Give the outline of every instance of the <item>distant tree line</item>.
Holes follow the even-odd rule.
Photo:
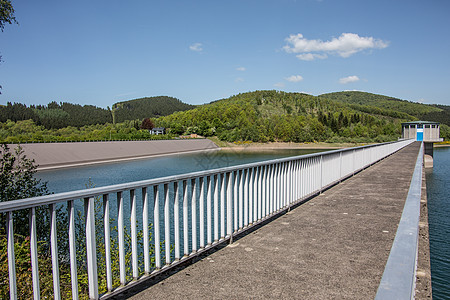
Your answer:
[[[47,129],[41,125],[37,125],[32,119],[14,122],[8,121],[4,123],[0,122],[0,143],[14,143],[37,142],[67,142],[90,141],[128,140],[142,140],[165,139],[171,139],[175,136],[171,134],[161,135],[151,135],[148,129],[141,128],[142,121],[138,120],[125,121],[114,125],[110,123],[103,124],[89,125],[78,127],[69,126],[56,129]]]
[[[8,102],[6,106],[0,106],[0,122],[6,122],[9,120],[14,122],[26,120],[32,120],[37,125],[42,126],[47,129],[60,129],[68,126],[79,127],[90,125],[99,124],[112,123],[112,118],[111,113],[107,110],[90,105],[81,106],[81,105],[62,102],[60,103],[52,102],[47,105],[30,105],[28,108],[25,104]]]
[[[144,98],[117,103],[112,106],[112,110],[108,108],[106,109],[90,105],[82,105],[63,102],[58,103],[54,101],[46,105],[30,105],[29,107],[20,103],[14,103],[8,102],[6,106],[0,106],[0,122],[5,122],[9,120],[14,122],[26,120],[32,120],[37,126],[42,126],[46,129],[59,129],[70,126],[73,127],[80,127],[99,124],[113,123],[139,119],[150,118],[168,115],[176,111],[182,111],[196,107],[192,105],[186,104],[175,98],[163,96],[157,97]]]

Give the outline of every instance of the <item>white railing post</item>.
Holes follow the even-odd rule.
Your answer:
[[[212,190],[211,192],[212,187],[212,183],[211,176],[207,176],[207,228],[207,244],[209,247],[212,243],[212,231],[211,233],[212,227],[212,211],[211,207],[212,195]]]
[[[234,223],[233,232],[238,230],[238,193],[239,183],[238,179],[239,171],[233,171],[233,189],[234,193],[233,202],[233,211]]]
[[[261,185],[262,193],[262,208],[261,217],[264,218],[266,217],[267,196],[266,194],[267,184],[267,166],[263,166],[261,167],[262,173],[262,187]]]
[[[37,239],[36,216],[35,206],[30,209],[30,214],[29,218],[30,222],[30,239],[31,261],[32,273],[33,295],[34,299],[40,299],[39,271],[38,270]],[[69,244],[72,245],[72,239],[74,235],[70,232],[71,229],[73,229],[71,221],[73,220],[73,215],[69,209]],[[72,258],[72,252],[71,255]],[[71,264],[72,260],[71,258]]]
[[[78,287],[77,270],[76,251],[75,234],[76,236],[75,229],[75,212],[74,201],[72,200],[68,202],[69,226],[69,257],[70,261],[71,279],[72,296],[73,300],[78,299]],[[36,255],[36,265],[37,263],[37,253]],[[35,295],[35,299],[39,299],[36,297]],[[36,283],[39,285],[39,282]]]
[[[143,236],[144,250],[143,254],[144,258],[144,272],[147,276],[150,272],[150,255],[149,250],[150,252],[149,246],[150,242],[149,237],[149,231],[148,210],[148,199],[147,188],[143,186],[142,191],[142,214],[143,232]]]
[[[244,182],[244,222],[243,226],[246,227],[248,226],[249,222],[249,213],[248,215],[249,209],[249,196],[248,198],[249,185],[248,180],[249,182],[249,175],[248,173],[249,169],[246,169],[242,171],[245,179]]]
[[[227,181],[227,204],[226,202],[227,209],[226,207],[227,213],[226,217],[227,229],[227,234],[230,238],[230,242],[232,242],[232,238],[233,234],[232,225],[233,220],[232,211],[232,185],[233,177],[232,179],[233,174],[232,172],[228,172],[226,173]]]
[[[296,199],[297,200],[301,198],[301,160],[297,160],[296,163],[296,172],[297,176],[296,181],[297,190]]]
[[[268,215],[272,215],[273,211],[273,165],[271,165],[273,164],[269,165],[269,181],[267,185],[268,185],[269,197],[269,211]]]
[[[221,173],[221,190],[220,209],[220,234],[221,238],[225,238],[226,234],[225,229],[225,204],[226,198],[225,200],[226,182],[226,177],[225,173]]]
[[[275,177],[274,181],[275,187],[275,211],[278,211],[280,207],[280,164],[278,163],[276,163],[275,168]]]
[[[180,232],[179,211],[179,198],[178,183],[176,180],[174,183],[173,181],[174,195],[174,204],[173,208],[174,218],[174,230],[175,250],[175,260],[179,260],[180,258]]]
[[[135,190],[131,188],[130,193],[130,224],[131,234],[132,262],[132,275],[134,280],[135,280],[139,277],[138,270],[137,237],[137,230],[136,225],[137,227],[136,210],[136,199]]]
[[[219,209],[218,205],[219,201],[219,185],[220,179],[218,174],[214,175],[214,223],[214,242],[220,241],[219,240]]]
[[[323,185],[323,174],[324,176],[323,167],[323,155],[321,155],[320,158],[320,193],[322,193]]]
[[[188,230],[188,182],[187,180],[183,180],[183,235],[184,253],[184,257],[186,257],[189,255],[189,251]]]
[[[110,241],[111,238],[110,233],[110,220],[109,199],[108,194],[103,194],[103,213],[104,231],[105,253],[105,258],[107,282],[107,290],[112,292],[113,286],[112,276],[111,263],[111,256],[110,252],[111,248]],[[76,263],[76,256],[74,258]],[[76,270],[76,264],[74,269]],[[76,276],[76,271],[74,275]],[[74,287],[71,288],[74,290]],[[75,251],[75,245],[74,248]],[[78,298],[73,298],[76,299]]]
[[[199,181],[199,190],[200,194],[199,201],[199,219],[200,223],[199,227],[200,243],[200,248],[204,248],[205,246],[205,236],[204,211],[204,178],[200,176]]]
[[[7,241],[8,265],[9,277],[10,295],[10,299],[17,299],[16,271],[15,264],[14,240],[13,219],[13,212],[7,212]]]
[[[244,172],[245,171],[241,170],[239,172],[238,170],[239,176],[239,227],[237,228],[242,229],[243,227],[243,194],[244,176]]]
[[[124,227],[123,197],[123,193],[118,191],[117,196],[117,203],[118,215],[117,219],[118,225],[118,234],[119,256],[119,264],[120,280],[121,286],[125,286],[126,284],[126,280],[125,257],[125,251],[124,232],[125,228]]]
[[[61,299],[60,292],[60,287],[59,266],[58,257],[57,234],[57,221],[56,212],[57,214],[56,204],[50,204],[50,215],[51,247],[52,267],[53,279],[54,295],[54,299],[57,300]],[[86,216],[86,211],[85,214]],[[89,269],[89,264],[88,267]]]
[[[158,185],[154,185],[153,188],[154,205],[153,209],[154,227],[154,237],[155,267],[158,271],[161,267],[161,261],[160,232],[159,203],[159,192]]]
[[[249,225],[253,224],[254,223],[253,214],[253,209],[255,205],[254,202],[254,168],[247,169],[249,170],[247,171],[250,172],[249,177],[249,219]]]
[[[98,282],[97,265],[96,244],[95,221],[95,201],[93,197],[89,197],[84,199],[85,213],[86,242],[86,249],[87,263],[88,275],[89,295],[90,299],[98,299]]]
[[[192,236],[192,251],[193,253],[197,252],[197,219],[196,198],[196,179],[194,178],[192,179],[191,180],[191,212],[192,210],[191,216]]]
[[[166,265],[170,264],[171,259],[170,250],[171,250],[170,243],[170,205],[169,190],[169,186],[166,182],[164,185],[164,199],[165,197],[164,206],[164,227],[165,233],[164,237],[165,241],[165,261]]]
[[[286,173],[287,197],[288,211],[290,211],[291,203],[291,182],[292,178],[291,167],[291,162],[287,162]]]
[[[286,189],[286,185],[287,187],[286,180],[286,163],[282,162],[284,163],[281,163],[281,198],[282,196],[281,200],[282,204],[281,203],[281,208],[284,208],[286,205],[286,194],[287,196]]]
[[[257,167],[258,181],[258,190],[257,207],[258,205],[257,214],[257,218],[258,222],[262,217],[261,213],[262,215],[262,167]]]

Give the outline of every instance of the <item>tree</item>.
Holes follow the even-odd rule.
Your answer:
[[[18,24],[18,23],[15,18],[14,14],[15,12],[10,0],[0,0],[0,29],[3,33],[4,27],[6,23],[10,24],[14,23]]]
[[[19,145],[12,153],[6,144],[0,144],[0,201],[7,201],[43,195],[48,194],[47,183],[43,183],[33,177],[36,171],[36,166],[33,160],[28,159],[24,154],[23,150]],[[31,299],[33,295],[31,271],[29,227],[28,223],[29,209],[20,210],[14,214],[14,239],[17,294],[19,299]],[[53,292],[52,264],[49,248],[49,217],[47,205],[36,207],[38,235],[38,256],[40,292],[42,298],[52,298]],[[70,282],[70,267],[67,259],[68,247],[68,237],[67,216],[60,207],[57,211],[58,253],[60,280],[60,289],[62,298],[67,299],[72,298],[72,292]],[[79,217],[75,220],[77,245],[76,253],[78,270],[78,281],[82,299],[87,299],[88,287],[86,263],[84,216],[83,211],[77,211]],[[96,242],[98,258],[99,292],[103,293],[107,292],[106,285],[106,276],[105,245],[103,239],[103,218],[101,217],[102,201],[101,197],[95,197],[96,213]],[[8,262],[7,243],[4,214],[0,214],[1,225],[0,230],[0,279],[0,299],[9,299],[9,285]],[[114,275],[114,287],[119,286],[119,248],[117,238],[117,227],[112,227],[111,247],[112,271]],[[131,255],[131,237],[125,227],[126,272],[128,281],[132,280],[130,273]],[[138,230],[138,243],[142,248],[143,238],[143,230]],[[143,274],[143,253],[140,253],[139,273]],[[150,254],[154,253],[154,247],[151,243]],[[151,266],[154,267],[154,258],[151,258]],[[94,187],[90,181],[87,187]],[[151,224],[148,229],[151,231]]]
[[[14,16],[14,12],[15,12],[10,0],[0,0],[0,29],[3,33],[4,27],[6,23],[10,24],[14,23],[18,24]],[[2,57],[0,54],[0,64],[2,60]],[[0,84],[0,91],[2,87]]]
[[[48,193],[47,183],[33,177],[35,176],[37,166],[34,164],[34,160],[28,159],[24,153],[23,149],[18,145],[13,154],[5,143],[0,145],[0,164],[1,168],[0,172],[0,201],[2,202],[38,196],[49,194]],[[15,233],[25,236],[29,235],[28,228],[28,211],[22,210],[15,213],[14,218],[14,225]],[[6,223],[4,219],[6,217],[2,214],[0,217],[0,227],[3,231]],[[38,228],[39,233],[45,232],[45,228]],[[41,218],[46,218],[43,214]],[[41,222],[38,227],[43,224]]]
[[[140,126],[141,130],[142,129],[150,130],[154,128],[155,126],[152,120],[148,118],[145,118],[142,122]]]

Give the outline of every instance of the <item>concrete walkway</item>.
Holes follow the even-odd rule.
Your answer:
[[[408,190],[420,144],[414,143],[382,161],[276,219],[228,245],[209,255],[199,257],[196,262],[161,280],[156,279],[148,288],[138,293],[135,288],[117,298],[147,299],[374,299],[394,238]]]

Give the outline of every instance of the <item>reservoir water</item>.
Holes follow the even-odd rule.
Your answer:
[[[48,182],[48,187],[51,192],[56,193],[84,189],[90,180],[97,187],[156,178],[218,168],[231,166],[274,159],[285,157],[294,156],[325,151],[316,149],[289,149],[284,150],[244,151],[218,151],[190,153],[130,161],[87,166],[43,171],[37,172],[37,177],[44,182]]]
[[[433,299],[450,299],[450,147],[434,148],[434,165],[433,170],[427,170],[426,174],[429,224],[430,244],[430,252]]]
[[[247,152],[231,152],[218,151],[205,153],[183,154],[124,162],[47,171],[41,171],[37,173],[37,177],[48,182],[49,191],[56,193],[84,189],[90,180],[97,186],[103,186],[186,173],[254,162],[304,154],[319,152],[324,150],[309,150],[286,150]],[[434,169],[426,171],[429,222],[430,240],[430,250],[433,296],[434,299],[450,299],[450,167],[450,147],[434,148]]]

